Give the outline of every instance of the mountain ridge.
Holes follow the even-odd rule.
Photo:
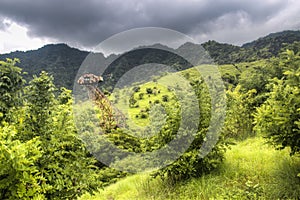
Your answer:
[[[18,66],[28,73],[25,78],[29,80],[32,76],[40,73],[40,71],[46,71],[54,76],[54,83],[59,87],[64,87],[71,89],[73,85],[77,72],[85,58],[89,55],[90,51],[81,50],[70,46],[64,43],[59,43],[57,44],[48,44],[35,50],[23,51],[16,51],[4,54],[0,54],[0,60],[4,60],[7,58],[19,58],[21,62]],[[209,54],[216,64],[232,64],[242,62],[249,62],[260,59],[265,59],[274,56],[278,56],[281,48],[296,41],[300,41],[300,31],[287,30],[287,31],[278,32],[269,34],[251,42],[246,43],[240,46],[224,43],[220,43],[214,40],[210,40],[201,44],[184,44],[178,47],[175,51],[182,51],[190,46],[192,49],[194,45],[201,45]],[[116,55],[110,55],[104,58],[107,59],[111,59],[118,56]],[[99,56],[104,57],[102,53],[93,53]]]

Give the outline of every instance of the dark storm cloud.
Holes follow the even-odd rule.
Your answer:
[[[209,38],[210,34],[217,39],[221,38],[230,41],[240,38],[233,38],[226,30],[241,26],[254,26],[257,24],[263,24],[282,12],[293,2],[298,1],[272,0],[246,0],[193,0],[189,1],[179,0],[168,1],[164,0],[150,1],[152,0],[98,0],[40,0],[36,1],[28,0],[0,0],[0,20],[6,18],[14,21],[28,28],[30,36],[51,38],[77,46],[81,46],[92,47],[113,34],[132,28],[147,26],[155,26],[169,28],[188,34],[198,36],[202,34],[203,39]],[[0,24],[0,29],[6,27]],[[222,29],[226,31],[222,35]]]

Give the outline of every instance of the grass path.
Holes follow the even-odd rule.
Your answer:
[[[176,185],[171,185],[157,178],[151,179],[148,174],[138,174],[125,178],[97,193],[93,196],[85,195],[80,199],[97,199],[102,200],[127,199],[160,199],[164,200],[169,199],[258,199],[296,199],[300,197],[300,178],[296,176],[300,169],[300,158],[290,158],[288,150],[280,151],[273,150],[273,147],[266,145],[264,139],[260,138],[250,138],[233,146],[226,153],[226,159],[223,164],[217,171],[199,178],[194,178]]]

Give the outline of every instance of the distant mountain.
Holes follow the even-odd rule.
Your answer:
[[[27,52],[19,51],[13,52],[8,54],[4,54],[0,55],[0,59],[4,60],[7,58],[19,58],[21,62],[19,65],[23,70],[28,73],[25,78],[29,80],[35,74],[39,74],[42,70],[46,71],[54,76],[55,80],[55,84],[59,87],[64,86],[68,88],[72,88],[73,81],[80,66],[83,61],[89,52],[79,50],[75,48],[72,48],[65,44],[50,44],[36,50],[26,51]]]
[[[280,50],[288,44],[291,44],[296,41],[300,41],[300,31],[282,31],[284,32],[273,33],[246,44],[242,45],[241,47],[228,44],[222,44],[215,41],[209,41],[201,45],[209,52],[210,56],[214,59],[216,63],[221,64],[225,64],[243,62],[247,62],[254,61],[260,59],[264,59],[269,58],[273,56],[278,56]]]
[[[281,48],[282,48],[282,44],[286,43],[290,44],[294,42],[295,41],[300,41],[300,31],[292,31],[288,30],[290,31],[276,32],[278,33],[272,33],[264,37],[262,37],[252,42],[244,44],[242,47],[245,48],[250,48],[261,49],[266,48],[271,49],[269,50],[275,54],[278,53]]]
[[[209,41],[202,44],[202,45],[205,50],[208,51],[209,54],[216,64],[223,64],[240,62],[242,60],[238,60],[241,59],[235,54],[237,54],[242,51],[241,47],[232,45],[231,44],[221,43],[216,42],[216,41],[211,40]]]
[[[24,52],[22,51],[18,51],[7,54],[0,54],[0,60],[4,60],[7,58],[18,58],[22,61],[19,65],[23,70],[29,74],[24,78],[29,79],[35,74],[39,74],[43,70],[48,72],[54,76],[54,83],[59,87],[63,86],[72,89],[76,75],[81,65],[90,52],[84,51],[70,47],[65,44],[50,44],[38,49]],[[254,61],[255,60],[269,58],[273,56],[277,56],[281,48],[296,41],[300,41],[300,31],[284,31],[277,33],[273,33],[241,46],[236,46],[229,44],[224,44],[213,41],[209,41],[202,44],[202,46],[208,53],[213,60],[218,64],[225,64]],[[110,80],[111,84],[117,81],[118,76],[120,76],[134,65],[138,65],[146,61],[153,62],[157,62],[161,61],[161,56],[150,50],[156,47],[167,50],[167,47],[157,44],[152,46],[144,47],[150,49],[143,52],[137,50],[137,49],[126,57],[122,56],[112,63],[112,68],[104,72],[105,75],[111,74],[114,75],[114,80]],[[162,53],[165,57],[162,63],[172,63],[177,66],[179,71],[180,70],[190,67],[177,57],[177,58],[167,53],[163,52]],[[189,51],[193,51],[199,47],[199,44],[186,43],[175,50],[182,55]],[[91,55],[95,57],[94,62],[96,62],[100,59],[102,63],[107,63],[117,58],[117,55],[112,55],[106,58],[100,53],[96,53]],[[184,65],[178,67],[175,63],[180,63]],[[126,62],[119,62],[123,59],[126,59]],[[133,59],[138,55],[138,59]],[[89,73],[96,73],[92,71]]]

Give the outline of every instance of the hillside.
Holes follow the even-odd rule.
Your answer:
[[[99,192],[92,196],[88,194],[83,195],[80,200],[105,200],[116,199],[120,200],[135,199],[161,199],[165,200],[180,199],[184,200],[193,199],[259,199],[289,199],[300,195],[299,180],[295,175],[299,167],[299,158],[291,158],[288,151],[276,151],[270,146],[266,145],[264,139],[258,137],[248,139],[233,146],[226,154],[226,159],[222,166],[215,172],[204,176],[200,178],[193,178],[187,181],[175,185],[165,182],[158,178],[154,179],[148,174],[139,174],[127,177],[103,189],[99,189]]]
[[[269,58],[273,56],[277,56],[282,48],[286,46],[286,44],[291,44],[296,41],[300,41],[300,31],[282,31],[284,32],[272,33],[264,37],[262,37],[254,41],[245,44],[240,47],[228,44],[222,44],[215,41],[209,41],[201,45],[209,52],[211,56],[215,61],[216,63],[221,64],[226,64],[244,62],[251,62],[256,60]]]
[[[272,33],[264,37],[262,37],[252,42],[244,44],[242,47],[245,48],[251,48],[262,49],[268,47],[274,54],[279,53],[280,47],[285,43],[292,43],[295,41],[299,41],[300,39],[300,32],[298,31],[284,31],[282,32]]]
[[[43,70],[48,72],[54,76],[54,83],[59,87],[63,86],[69,89],[72,89],[75,77],[80,66],[89,53],[89,52],[70,47],[65,44],[50,44],[36,50],[26,51],[27,52],[18,51],[7,54],[0,54],[0,60],[5,60],[5,58],[19,58],[21,62],[19,66],[29,74],[25,77],[28,81],[34,74],[38,74]],[[244,62],[251,62],[256,60],[268,58],[278,55],[280,49],[286,45],[284,44],[290,44],[296,41],[300,41],[300,31],[282,31],[284,32],[274,33],[245,44],[240,47],[229,44],[224,44],[213,41],[209,41],[202,44],[217,64],[230,64]],[[108,74],[111,73],[115,75],[115,79],[134,65],[138,65],[140,61],[158,62],[159,57],[154,55],[149,49],[148,53],[142,53],[138,51],[134,51],[129,57],[136,57],[134,59],[128,60],[125,66],[123,60],[117,59],[112,68],[104,73]],[[175,64],[179,62],[178,58],[174,58],[171,54],[166,54],[163,62]],[[188,49],[193,50],[197,44],[184,44],[175,51],[182,52]],[[105,59],[103,55],[98,53],[96,56],[100,56],[104,60],[115,58],[115,55]],[[189,66],[184,65],[184,67],[179,67],[178,70],[187,69]],[[110,80],[110,84],[114,84],[114,80]],[[117,61],[122,61],[121,64]],[[139,59],[136,59],[137,55]]]
[[[50,44],[36,50],[26,51],[27,52],[19,51],[13,52],[8,54],[4,54],[0,55],[0,60],[4,60],[6,58],[19,58],[21,62],[19,65],[24,71],[29,73],[25,78],[28,80],[35,74],[35,75],[39,74],[43,70],[48,72],[53,75],[55,79],[55,83],[58,87],[63,86],[72,89],[73,81],[81,64],[89,52],[79,50],[75,48],[72,48],[65,44]]]
[[[78,73],[97,73],[98,68],[112,59],[116,61],[103,73],[126,77],[126,83],[132,86],[117,89],[108,97],[128,118],[126,129],[110,127],[103,132],[99,132],[99,126],[106,125],[100,120],[115,120],[104,118],[106,114],[112,114],[101,106],[103,98],[95,99],[96,105],[84,100],[89,96],[84,92],[79,94],[84,97],[73,104],[71,91],[64,90],[59,94],[47,73],[43,73],[25,85],[19,69],[13,60],[0,62],[1,85],[0,96],[0,153],[2,162],[0,164],[2,181],[0,193],[0,199],[189,199],[300,199],[300,162],[299,158],[300,108],[299,90],[300,42],[295,42],[288,47],[296,51],[287,50],[274,59],[263,59],[252,62],[244,62],[218,65],[226,88],[226,105],[222,98],[223,89],[213,75],[206,80],[200,77],[198,68],[213,72],[212,65],[203,65],[192,68],[181,60],[163,51],[159,54],[153,54],[153,49],[147,47],[145,51],[131,51],[127,57],[111,55],[108,59],[101,54],[91,54],[97,58],[84,65],[95,64],[93,68],[83,70]],[[160,58],[173,64],[180,70],[190,68],[183,71],[152,76],[152,81],[136,76],[132,77],[134,73],[123,73],[129,69],[141,64],[143,60],[149,62],[157,62]],[[68,58],[66,51],[80,51],[63,44],[47,46],[33,52],[37,52],[56,49],[60,58]],[[221,135],[209,134],[209,128],[222,123],[223,115],[214,117],[226,107],[226,116],[222,129],[211,129]],[[212,143],[212,149],[208,149],[208,154],[202,157],[203,147],[207,150],[206,141],[210,141],[218,136],[218,143]],[[197,44],[187,43],[176,50],[183,52],[196,47]],[[223,50],[230,47],[232,54],[240,55],[233,45],[222,44]],[[63,81],[71,75],[52,66],[61,76]],[[157,169],[151,174],[131,174],[148,169]],[[53,55],[48,52],[39,55],[39,59],[43,61]],[[210,47],[212,52],[219,44],[211,41]],[[52,57],[52,63],[61,63],[57,57]],[[26,60],[26,52],[17,52]],[[178,75],[186,78],[187,82],[177,79]],[[128,169],[128,174],[115,170]],[[156,68],[152,65],[142,73]],[[181,157],[168,157],[176,154]],[[225,56],[221,53],[214,56]],[[115,147],[116,151],[111,148],[111,144]],[[156,71],[162,71],[160,66]],[[165,151],[165,146],[171,147]],[[243,49],[252,47],[238,47]]]

